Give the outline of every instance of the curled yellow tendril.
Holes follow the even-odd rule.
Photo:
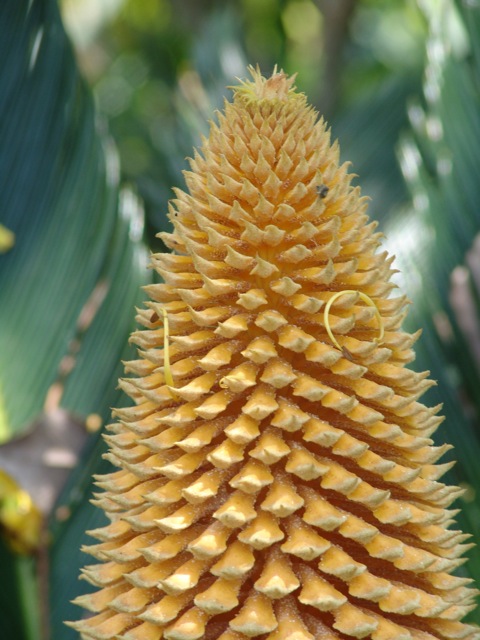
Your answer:
[[[375,310],[375,316],[377,319],[379,327],[379,335],[373,340],[378,344],[383,340],[384,334],[384,325],[382,317],[374,301],[366,294],[362,292],[354,290],[343,290],[334,294],[328,301],[324,310],[324,322],[327,333],[334,345],[340,350],[342,350],[342,348],[333,334],[330,326],[329,315],[332,304],[340,297],[347,294],[358,294],[360,299]]]
[[[161,310],[163,318],[164,332],[164,373],[165,381],[169,387],[174,388],[175,386],[170,364],[169,341],[169,327],[168,316],[166,311],[163,307]],[[171,396],[175,399],[177,398],[176,394],[170,389]]]

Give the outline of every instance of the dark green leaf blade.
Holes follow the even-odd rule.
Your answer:
[[[435,435],[436,443],[448,442],[455,447],[445,458],[458,460],[457,464],[448,475],[448,480],[467,488],[466,495],[457,502],[462,511],[457,518],[459,526],[476,540],[480,532],[480,513],[474,497],[480,490],[480,438],[478,430],[480,369],[468,354],[472,347],[465,338],[452,305],[452,277],[458,267],[463,264],[480,225],[478,169],[480,158],[478,139],[480,132],[480,94],[477,81],[479,58],[468,51],[478,52],[479,31],[471,28],[469,41],[464,24],[472,8],[458,1],[456,13],[453,2],[445,2],[441,10],[432,8],[429,16],[430,34],[427,46],[428,61],[425,75],[423,103],[413,105],[410,111],[412,134],[401,144],[400,155],[402,167],[413,201],[409,215],[402,211],[391,217],[386,229],[389,248],[397,257],[396,265],[402,273],[400,286],[413,302],[413,311],[409,314],[408,328],[415,330],[422,327],[423,334],[416,347],[416,370],[431,369],[432,378],[438,380],[438,387],[429,391],[428,404],[442,403],[445,421]],[[468,553],[468,562],[458,571],[480,583],[480,553],[474,549]],[[480,622],[480,613],[477,609],[469,615],[470,620]],[[476,312],[478,317],[479,312],[477,292]]]
[[[0,7],[1,32],[12,34],[12,40],[0,38],[0,56],[8,58],[9,63],[0,67],[0,86],[5,87],[0,104],[0,206],[3,224],[16,233],[16,244],[10,252],[0,256],[0,442],[17,433],[42,409],[46,392],[56,376],[58,365],[72,336],[78,315],[98,279],[115,223],[118,173],[115,163],[107,164],[104,146],[96,131],[92,101],[78,74],[70,48],[62,29],[55,2],[33,1],[29,10],[26,2],[15,3],[11,0]]]

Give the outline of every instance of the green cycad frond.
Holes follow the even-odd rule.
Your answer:
[[[478,251],[471,250],[475,237],[480,231],[480,190],[478,178],[480,159],[480,92],[478,81],[480,70],[480,11],[472,3],[446,2],[427,16],[430,27],[424,85],[424,102],[410,107],[411,134],[403,143],[400,150],[402,169],[413,198],[412,210],[391,220],[386,230],[390,248],[396,253],[404,287],[414,303],[410,323],[423,328],[424,336],[417,353],[418,368],[428,366],[440,385],[430,391],[433,401],[444,402],[445,423],[444,438],[454,445],[458,463],[452,472],[455,481],[469,488],[462,501],[461,526],[478,540],[480,515],[475,496],[480,489],[480,435],[478,429],[480,414],[478,387],[480,380],[480,362],[475,360],[475,344],[480,338],[475,329],[465,333],[466,327],[477,327],[480,315],[478,282]],[[480,578],[480,553],[477,548],[463,571],[478,582]]]

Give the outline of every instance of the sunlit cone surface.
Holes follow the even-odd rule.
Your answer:
[[[86,639],[159,640],[240,640],[247,638],[286,640],[365,638],[384,640],[477,638],[476,629],[460,621],[472,608],[475,594],[464,579],[449,575],[461,563],[467,537],[451,528],[455,512],[448,507],[460,492],[437,481],[449,465],[435,464],[448,447],[434,447],[430,437],[442,419],[417,400],[432,382],[407,368],[416,336],[401,331],[406,299],[391,294],[392,259],[378,250],[379,236],[366,214],[366,202],[355,189],[323,122],[282,72],[265,79],[252,70],[253,81],[241,84],[186,173],[187,192],[178,191],[169,211],[174,233],[161,236],[174,253],[154,254],[152,263],[165,282],[147,287],[151,300],[138,316],[144,328],[131,338],[139,348],[139,359],[128,364],[122,386],[137,406],[114,412],[119,422],[110,428],[108,458],[120,469],[99,479],[98,503],[112,523],[92,534],[100,541],[88,551],[102,562],[84,569],[84,576],[100,590],[76,600],[95,615],[74,625]],[[163,345],[168,324],[169,359]]]

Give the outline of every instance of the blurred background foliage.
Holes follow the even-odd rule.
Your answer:
[[[0,71],[0,434],[0,464],[19,484],[15,491],[0,477],[0,523],[5,532],[0,542],[0,626],[3,640],[74,640],[76,634],[62,623],[79,615],[70,600],[89,588],[76,577],[85,560],[79,548],[90,540],[84,531],[101,525],[103,515],[89,504],[93,474],[108,469],[98,428],[108,420],[110,408],[124,401],[115,389],[121,360],[131,356],[126,343],[133,324],[134,306],[142,301],[141,285],[148,282],[147,250],[162,247],[155,234],[169,228],[165,213],[173,185],[183,186],[182,170],[232,85],[254,63],[268,74],[275,65],[297,75],[297,85],[326,117],[364,193],[371,197],[370,212],[387,234],[386,248],[397,256],[398,284],[414,302],[406,322],[409,330],[424,329],[417,347],[416,369],[429,369],[440,384],[429,392],[429,404],[443,403],[446,420],[435,439],[456,446],[445,458],[459,460],[448,478],[466,488],[458,521],[477,540],[480,530],[480,239],[475,239],[480,229],[480,0],[229,0],[60,0],[5,0],[0,6],[0,51],[4,63]],[[23,488],[33,497],[45,520],[36,551],[24,531],[32,532],[34,519],[20,520]],[[61,435],[71,461],[59,478],[37,458],[43,445],[47,459]],[[474,549],[460,571],[480,582],[480,550]],[[49,499],[42,502],[39,487],[48,491]],[[479,612],[470,617],[480,623]]]
[[[393,0],[387,4],[364,0],[318,0],[227,0],[222,3],[167,0],[108,0],[103,3],[81,0],[63,0],[63,12],[67,28],[76,45],[80,66],[94,88],[98,109],[106,115],[119,150],[124,178],[135,183],[146,205],[149,223],[155,229],[164,228],[166,202],[171,196],[171,185],[177,184],[180,170],[187,167],[186,158],[205,132],[214,110],[222,106],[227,86],[245,75],[246,64],[259,64],[262,70],[269,71],[276,64],[290,74],[298,72],[297,85],[330,121],[335,136],[341,138],[343,155],[352,161],[366,191],[373,199],[374,215],[379,215],[406,198],[394,149],[399,131],[406,123],[405,99],[419,90],[425,54],[426,22],[415,1]],[[380,166],[388,170],[387,180],[377,178]]]

